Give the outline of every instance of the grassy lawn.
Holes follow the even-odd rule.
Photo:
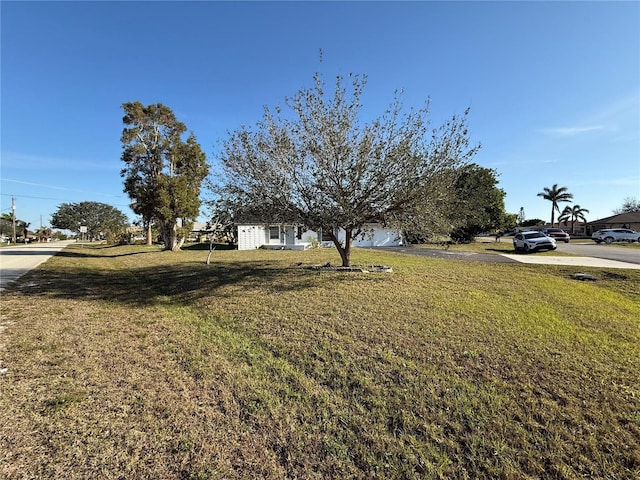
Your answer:
[[[640,271],[456,261],[355,249],[352,263],[391,265],[394,273],[374,274],[318,271],[303,267],[340,261],[335,250],[287,251],[214,251],[210,265],[205,265],[207,250],[163,252],[154,247],[69,247],[1,295],[0,368],[8,368],[0,377],[0,478],[91,479],[349,479],[502,478],[506,479],[573,478],[630,479],[640,476]],[[579,271],[597,276],[597,282],[578,282],[570,276]]]

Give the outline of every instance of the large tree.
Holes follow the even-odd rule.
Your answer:
[[[554,226],[555,212],[560,212],[559,203],[564,202],[570,202],[573,198],[573,194],[569,193],[567,187],[558,187],[558,184],[555,184],[551,187],[545,187],[542,192],[538,193],[537,196],[544,198],[552,203],[551,214],[551,226]]]
[[[169,250],[176,250],[180,248],[188,232],[188,227],[199,215],[200,201],[199,196],[203,179],[208,175],[209,168],[204,155],[192,132],[184,142],[181,137],[186,131],[186,126],[177,120],[171,109],[159,103],[146,106],[137,101],[122,104],[125,114],[123,118],[124,127],[121,139],[123,147],[122,160],[126,165],[121,174],[124,178],[124,190],[132,200],[131,208],[140,215],[147,230],[147,242],[151,243],[151,225],[155,224],[160,232],[165,248]]]
[[[12,237],[13,233],[13,218],[12,214],[8,213],[0,213],[0,236],[5,236]]]
[[[397,99],[381,117],[365,124],[360,124],[361,100],[367,77],[352,75],[351,88],[344,87],[344,78],[337,77],[333,95],[326,95],[321,74],[315,74],[313,87],[302,90],[284,102],[291,112],[286,118],[279,107],[272,111],[265,106],[263,118],[254,129],[243,127],[232,133],[224,143],[221,159],[224,176],[224,195],[231,203],[241,206],[243,213],[266,223],[293,222],[326,232],[340,254],[343,266],[349,266],[352,241],[367,232],[366,225],[375,221],[393,227],[414,229],[448,219],[445,211],[457,168],[473,157],[479,147],[470,145],[467,128],[467,111],[461,116],[454,116],[438,128],[430,128],[428,106],[403,114],[401,102]],[[339,229],[344,233],[344,241],[340,240]]]
[[[471,242],[480,232],[495,231],[514,226],[516,222],[512,215],[506,215],[504,204],[505,191],[497,187],[498,183],[496,170],[482,167],[476,164],[469,164],[460,168],[454,186],[455,194],[453,199],[452,220],[454,227],[451,232],[451,237],[453,241],[464,243]]]
[[[12,242],[16,242],[18,237],[22,234],[26,241],[26,236],[27,236],[24,232],[29,228],[30,223],[20,219],[16,218],[14,223],[13,214],[7,213],[2,213],[0,216],[0,236],[6,236],[10,237]],[[15,228],[13,227],[15,222]]]
[[[93,239],[99,238],[103,235],[109,240],[113,239],[120,234],[123,233],[128,225],[128,219],[126,215],[116,208],[107,204],[89,201],[75,203],[64,203],[58,206],[57,211],[52,215],[51,222],[52,227],[68,230],[79,234],[82,226],[86,227],[88,238]]]

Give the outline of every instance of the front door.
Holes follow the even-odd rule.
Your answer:
[[[294,245],[295,243],[295,227],[291,226],[286,226],[285,229],[285,244],[288,245]]]

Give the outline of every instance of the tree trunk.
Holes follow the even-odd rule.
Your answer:
[[[150,221],[147,225],[147,227],[146,242],[147,246],[151,246],[153,244],[152,233],[151,223]]]
[[[210,264],[210,260],[212,253],[215,248],[213,245],[212,239],[211,241],[210,239],[209,246],[209,252],[206,260],[206,264],[208,265]]]
[[[352,241],[351,237],[352,229],[346,229],[345,234],[346,236],[344,246],[338,239],[334,234],[332,230],[329,235],[339,253],[341,257],[342,263],[342,267],[350,267],[350,252]]]
[[[162,228],[162,234],[164,246],[165,250],[179,251],[184,243],[184,238],[178,238],[177,225],[175,221],[173,222],[169,222],[164,224]]]

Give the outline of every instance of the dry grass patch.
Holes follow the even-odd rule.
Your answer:
[[[2,334],[5,345],[0,360],[9,371],[0,377],[0,478],[365,478],[633,478],[640,474],[640,325],[640,272],[589,270],[600,280],[588,283],[571,280],[572,267],[455,262],[355,249],[353,263],[392,265],[394,274],[324,272],[290,267],[338,261],[334,250],[215,252],[210,266],[205,265],[207,251],[162,252],[144,247],[69,248],[2,295],[2,322],[11,324]]]

